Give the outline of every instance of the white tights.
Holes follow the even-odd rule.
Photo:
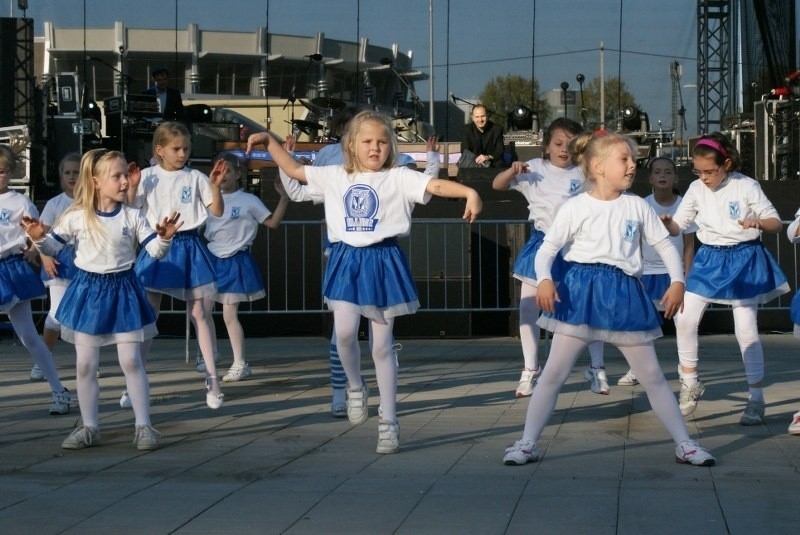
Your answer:
[[[30,301],[20,301],[9,310],[7,314],[14,330],[23,345],[30,353],[34,361],[42,371],[52,391],[60,393],[65,389],[59,379],[58,374],[52,354],[40,337],[33,322]]]
[[[60,331],[60,323],[55,319],[56,312],[62,300],[67,288],[66,286],[56,285],[51,285],[49,288],[50,308],[45,320],[45,328],[56,331]]]
[[[746,378],[749,385],[756,385],[763,380],[765,370],[763,348],[758,334],[757,313],[757,304],[731,307],[734,320],[735,334],[740,350],[745,370]],[[698,365],[698,327],[708,304],[694,293],[686,292],[684,299],[683,310],[676,319],[677,344],[679,360],[682,367],[692,369],[696,369]]]
[[[527,412],[523,436],[524,440],[537,441],[555,407],[558,395],[562,386],[567,379],[579,354],[586,346],[586,342],[579,339],[561,334],[554,334],[552,342],[550,355],[531,397]],[[652,343],[635,346],[618,346],[637,378],[644,388],[654,412],[676,444],[689,439],[688,432],[681,415],[674,395],[666,380],[660,367]]]
[[[394,318],[388,318],[386,325],[370,320],[370,344],[380,396],[383,420],[396,421],[397,363],[392,351]],[[349,388],[354,389],[360,388],[362,384],[361,371],[361,353],[358,338],[358,331],[361,315],[346,311],[334,310],[334,326],[338,353],[348,381]]]
[[[532,370],[539,368],[538,352],[540,336],[540,329],[537,323],[540,313],[536,298],[537,294],[537,286],[523,282],[521,286],[519,321],[519,330],[525,368]],[[588,344],[592,368],[604,368],[603,342],[596,341]]]
[[[149,384],[141,357],[141,342],[117,344],[118,359],[126,380],[126,388],[131,401],[135,417],[135,425],[150,425],[149,406]],[[98,428],[98,417],[99,385],[96,374],[99,363],[99,347],[92,347],[76,345],[76,370],[77,388],[80,411],[84,426]]]

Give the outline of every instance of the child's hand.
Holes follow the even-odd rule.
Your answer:
[[[290,134],[291,135],[286,136],[285,140],[283,144],[284,149],[288,152],[293,152],[296,146],[296,140],[295,136]]]
[[[475,221],[482,210],[482,201],[476,190],[471,190],[468,194],[466,200],[466,205],[464,214],[461,218],[467,220],[471,223]]]
[[[228,165],[227,161],[223,159],[220,159],[215,162],[209,175],[212,186],[219,187],[224,179],[225,175],[228,171]]]
[[[253,147],[262,144],[266,147],[268,146],[270,140],[270,136],[269,132],[265,131],[252,134],[248,137],[245,153],[249,156],[250,152],[251,152]]]
[[[133,190],[137,190],[141,180],[141,170],[138,166],[136,162],[129,162],[128,165],[128,185],[129,189]]]
[[[40,255],[40,259],[42,267],[49,277],[56,278],[57,274],[57,268],[60,263],[53,257],[44,255]]]
[[[426,150],[428,152],[438,152],[437,140],[437,136],[436,135],[432,135],[427,139]]]
[[[183,224],[183,221],[179,222],[180,216],[179,212],[175,212],[170,216],[164,218],[161,224],[156,223],[155,231],[160,237],[166,240],[170,240]]]
[[[760,230],[762,228],[761,223],[759,219],[747,219],[743,220],[739,220],[738,222],[743,229],[750,229],[752,228]]]
[[[550,313],[553,313],[555,308],[555,303],[561,302],[556,290],[553,281],[549,279],[545,279],[538,282],[537,295],[537,304],[542,311]]]
[[[528,172],[529,168],[526,162],[520,161],[512,162],[511,167],[512,172],[516,175],[526,173]]]
[[[666,319],[669,319],[682,310],[685,288],[685,284],[678,282],[674,282],[669,287],[665,293],[660,303],[665,309],[664,315]]]
[[[274,180],[274,187],[277,193],[282,197],[286,197],[288,195],[287,194],[279,177]]]
[[[38,241],[42,239],[46,233],[44,225],[39,220],[24,215],[20,224],[25,230],[28,237],[34,241]]]

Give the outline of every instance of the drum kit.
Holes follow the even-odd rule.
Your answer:
[[[317,97],[307,101],[300,99],[301,104],[310,112],[305,119],[293,119],[288,123],[292,124],[293,133],[296,137],[301,132],[317,143],[327,143],[333,141],[331,134],[331,122],[335,112],[339,111],[345,107],[345,101],[331,97]]]

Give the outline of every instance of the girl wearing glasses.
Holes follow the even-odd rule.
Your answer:
[[[681,388],[679,405],[683,416],[692,415],[705,387],[698,379],[698,326],[710,302],[732,306],[736,337],[742,356],[749,389],[749,399],[740,420],[741,425],[757,425],[763,423],[765,406],[763,392],[764,358],[757,327],[757,306],[789,291],[787,280],[774,258],[760,241],[762,232],[779,233],[783,227],[779,215],[756,181],[737,172],[741,162],[739,152],[723,134],[716,132],[700,138],[693,149],[693,173],[699,178],[690,185],[678,210],[672,218],[663,218],[671,234],[676,235],[694,223],[698,226],[697,237],[701,243],[687,277],[684,307],[676,319],[676,328]]]

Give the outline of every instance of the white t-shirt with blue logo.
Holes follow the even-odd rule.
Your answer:
[[[534,222],[535,228],[543,232],[547,232],[560,206],[568,199],[584,191],[585,178],[579,167],[573,166],[566,168],[560,168],[541,158],[537,158],[527,161],[528,172],[516,175],[509,185],[509,189],[516,190],[523,194],[528,202],[529,220]]]
[[[166,171],[159,164],[143,170],[134,205],[143,210],[149,223],[153,227],[174,212],[180,212],[180,221],[184,224],[178,231],[183,232],[195,229],[203,225],[208,215],[207,207],[213,202],[212,192],[209,178],[200,171],[186,167],[177,171]]]
[[[208,241],[208,250],[218,258],[227,258],[249,247],[253,242],[257,234],[259,226],[272,214],[258,197],[241,190],[223,194],[224,210],[221,218],[210,214],[206,222],[205,235]]]
[[[378,243],[388,238],[409,235],[411,224],[411,214],[415,203],[426,204],[432,196],[425,190],[431,177],[407,168],[393,168],[377,172],[347,174],[342,166],[309,166],[304,169],[308,185],[323,194],[328,237],[332,243],[340,241],[357,248]]]

